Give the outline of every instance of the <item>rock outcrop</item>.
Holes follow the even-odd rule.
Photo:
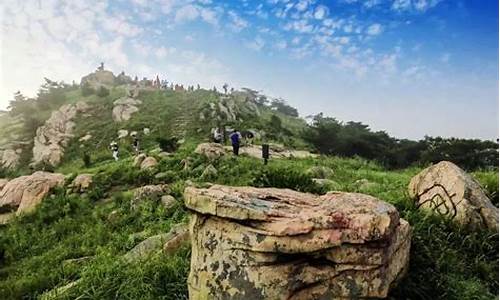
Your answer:
[[[114,75],[111,71],[103,70],[98,70],[93,73],[91,73],[81,78],[81,86],[87,84],[92,88],[96,90],[100,88],[100,87],[104,87],[108,88],[114,85],[115,83],[115,79],[116,79]]]
[[[423,170],[412,179],[408,187],[410,196],[414,198],[419,208],[432,211],[437,214],[451,218],[458,223],[464,226],[468,226],[474,228],[487,228],[498,231],[498,225],[499,219],[498,212],[498,208],[493,205],[486,195],[478,182],[468,174],[453,163],[447,161],[443,161]]]
[[[0,191],[2,190],[4,186],[8,183],[9,180],[8,179],[0,178]]]
[[[156,202],[160,201],[162,196],[169,194],[170,192],[168,185],[164,184],[160,184],[158,185],[148,185],[140,187],[134,190],[134,194],[132,200],[132,207],[136,207],[140,203],[149,200]]]
[[[134,157],[133,166],[136,167],[140,167],[142,162],[144,161],[147,156],[147,155],[142,153]]]
[[[157,160],[153,157],[149,156],[150,157],[147,157],[142,161],[140,166],[141,170],[149,169],[153,168],[158,164]]]
[[[64,185],[65,178],[63,174],[51,173],[39,171],[27,176],[23,176],[10,180],[3,188],[0,192],[0,210],[5,210],[16,211],[16,214],[32,211],[43,199],[49,192],[52,188]]]
[[[187,187],[184,196],[186,206],[194,212],[190,224],[192,249],[190,274],[188,280],[190,299],[340,299],[385,298],[389,290],[404,274],[408,266],[411,230],[409,224],[399,217],[397,210],[391,205],[368,195],[349,193],[329,193],[320,197],[285,189],[215,186],[205,189]]]
[[[196,153],[204,156],[212,160],[217,159],[224,155],[225,155],[225,151],[224,147],[220,144],[216,143],[201,143],[196,147],[195,152]]]
[[[84,102],[79,102],[75,104],[67,104],[60,107],[59,110],[53,112],[50,118],[46,121],[44,125],[38,128],[34,139],[33,156],[33,164],[45,163],[52,166],[59,164],[64,154],[64,149],[73,136],[73,130],[75,126],[74,119],[78,114],[87,111],[90,107]]]
[[[92,177],[94,176],[91,174],[82,173],[82,174],[77,175],[70,185],[70,187],[74,192],[81,193],[87,192],[93,182]]]
[[[113,102],[114,106],[112,112],[113,121],[117,122],[128,121],[131,117],[133,113],[139,111],[138,106],[143,103],[141,100],[135,99],[128,97],[123,97],[118,99]]]
[[[172,253],[185,242],[189,239],[189,232],[185,225],[180,224],[174,227],[167,233],[155,235],[148,238],[138,244],[132,249],[124,255],[124,259],[129,262],[136,262],[146,258],[152,254],[156,252],[162,251],[166,254],[170,254]]]
[[[19,150],[10,149],[0,150],[0,165],[5,168],[8,169],[12,169],[16,167],[19,163],[20,159],[20,154],[22,153],[22,149],[20,147]]]

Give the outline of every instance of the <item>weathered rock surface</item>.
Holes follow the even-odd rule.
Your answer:
[[[117,122],[128,121],[131,117],[133,113],[139,111],[138,106],[143,102],[137,99],[127,97],[123,97],[118,99],[113,102],[114,106],[112,112],[113,121]]]
[[[49,192],[52,188],[63,185],[65,178],[63,174],[51,173],[39,171],[27,176],[22,176],[9,181],[0,192],[0,210],[5,210],[16,211],[16,214],[32,211],[43,199]]]
[[[104,70],[97,70],[97,71],[81,78],[81,85],[87,84],[92,88],[96,90],[100,88],[101,87],[106,87],[108,88],[115,84],[115,78],[114,74],[110,71]]]
[[[93,175],[91,174],[82,173],[82,174],[77,175],[73,181],[72,182],[70,186],[74,192],[77,192],[82,193],[88,191],[93,181],[92,179]]]
[[[22,148],[21,150],[20,148],[21,152],[13,149],[6,149],[4,150],[0,150],[0,165],[5,168],[8,169],[12,169],[16,167],[19,163],[20,159],[20,155],[22,152]]]
[[[205,156],[210,159],[216,159],[224,155],[225,155],[225,151],[224,147],[220,144],[216,143],[200,143],[195,150],[195,153]]]
[[[140,154],[136,156],[135,156],[133,164],[134,167],[140,167],[141,165],[141,164],[147,156],[146,155],[141,153],[142,154]]]
[[[117,135],[119,140],[120,139],[127,137],[129,133],[128,130],[120,129],[120,131],[119,129]]]
[[[140,203],[149,200],[156,202],[160,201],[162,196],[166,195],[170,193],[170,188],[165,184],[160,184],[158,185],[148,185],[140,187],[134,190],[134,194],[132,200],[132,207],[136,207]]]
[[[408,266],[411,230],[409,224],[399,217],[397,210],[391,205],[368,195],[349,193],[331,193],[321,196],[296,192],[291,190],[270,188],[232,187],[215,185],[207,189],[187,187],[184,194],[186,207],[194,211],[190,224],[190,230],[192,247],[191,270],[188,281],[190,299],[340,299],[383,298],[387,296],[390,287],[403,276]]]
[[[0,178],[0,191],[2,190],[4,186],[8,183],[9,180],[7,179]]]
[[[185,225],[179,225],[173,227],[168,233],[160,234],[150,237],[141,242],[124,255],[124,259],[129,262],[134,262],[139,261],[146,258],[152,254],[156,252],[160,252],[163,246],[164,253],[169,254],[173,252],[184,242],[189,238],[189,234],[187,229]]]
[[[46,121],[44,125],[38,128],[34,139],[33,156],[33,164],[44,163],[53,166],[59,164],[64,154],[64,149],[67,145],[69,141],[73,136],[73,130],[75,126],[73,119],[80,113],[87,111],[90,107],[84,102],[79,102],[75,104],[67,104],[60,107],[59,110],[53,112],[50,118]]]
[[[468,226],[475,228],[485,227],[498,231],[498,208],[493,205],[486,195],[478,182],[471,176],[454,164],[447,161],[443,161],[423,170],[412,179],[408,187],[410,196],[416,199],[417,204],[420,208],[432,211],[440,215],[450,217],[461,225]]]
[[[157,160],[153,157],[147,157],[141,162],[140,167],[142,169],[149,169],[154,167],[158,164]]]
[[[172,196],[170,195],[165,195],[161,197],[160,201],[163,207],[167,208],[165,209],[169,209],[176,205],[177,200]]]
[[[174,226],[169,232],[168,235],[167,240],[163,246],[163,253],[168,255],[173,253],[184,244],[190,242],[190,235],[188,227],[184,224]]]

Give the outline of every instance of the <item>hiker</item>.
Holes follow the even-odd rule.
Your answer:
[[[253,140],[255,136],[255,135],[252,131],[246,130],[241,132],[241,135],[245,142],[244,143],[245,145],[249,145],[253,144]]]
[[[135,132],[131,134],[131,135],[133,139],[132,146],[136,154],[140,153],[139,152],[139,140],[136,133]]]
[[[118,161],[118,151],[119,147],[117,143],[114,141],[112,141],[109,146],[109,147],[112,152],[113,158],[116,160],[114,161]]]
[[[241,138],[241,134],[240,133],[236,128],[231,135],[230,137],[233,149],[233,151],[234,155],[238,156],[239,154],[239,150]]]
[[[213,138],[215,143],[220,143],[222,142],[223,136],[219,129],[220,128],[215,128],[215,130],[213,132]]]

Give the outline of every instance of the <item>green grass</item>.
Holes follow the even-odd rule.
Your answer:
[[[161,160],[156,169],[150,172],[141,171],[131,166],[131,157],[116,163],[109,157],[85,170],[75,161],[62,166],[58,171],[73,172],[89,172],[95,174],[96,185],[87,197],[67,196],[62,190],[56,192],[55,197],[46,199],[34,214],[16,219],[13,223],[0,228],[0,249],[5,252],[0,268],[0,299],[37,298],[45,292],[77,280],[78,284],[67,292],[62,299],[187,299],[186,277],[189,271],[189,249],[185,246],[169,257],[158,253],[142,263],[126,263],[120,257],[145,237],[168,231],[173,224],[187,221],[188,214],[182,203],[182,192],[188,179],[197,184],[202,184],[201,174],[206,166],[213,164],[219,172],[212,181],[220,184],[288,187],[320,193],[325,192],[312,184],[305,170],[315,165],[327,166],[334,171],[329,178],[338,183],[342,191],[366,193],[394,204],[413,229],[410,269],[407,275],[391,294],[392,299],[494,299],[498,289],[498,234],[485,231],[472,232],[457,227],[448,221],[424,214],[416,209],[407,193],[407,186],[411,177],[420,171],[417,167],[398,171],[387,171],[377,164],[359,158],[347,159],[331,157],[273,160],[266,167],[261,160],[243,156],[236,158],[229,155],[213,162],[192,153],[195,143],[189,139],[172,157]],[[130,209],[131,189],[149,183],[159,183],[153,174],[160,171],[172,174],[168,181],[179,204],[169,211],[154,203],[146,203],[137,210]],[[491,172],[478,172],[474,174],[482,184],[492,190],[493,183],[498,181],[498,174]],[[79,266],[63,265],[64,260],[92,255],[91,260]],[[181,159],[191,156],[191,170],[182,170]],[[112,210],[119,211],[119,217],[112,222],[107,219]],[[371,183],[363,186],[356,182],[362,178]],[[141,233],[139,239],[130,237],[135,233]]]

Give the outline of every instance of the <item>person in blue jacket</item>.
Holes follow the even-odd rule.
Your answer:
[[[239,152],[240,143],[241,139],[241,135],[239,131],[235,129],[231,135],[230,137],[233,149],[233,154],[237,156],[238,156]]]

